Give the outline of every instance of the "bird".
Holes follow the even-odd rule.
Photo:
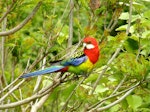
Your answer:
[[[19,77],[22,78],[27,78],[41,75],[53,73],[58,72],[64,73],[67,72],[73,73],[79,75],[80,75],[90,72],[98,60],[99,60],[100,52],[98,41],[93,37],[89,36],[88,36],[83,39],[83,47],[84,47],[83,51],[83,55],[79,56],[81,57],[72,58],[65,60],[63,60],[56,64],[44,69],[45,70],[40,70],[24,74],[21,76]]]

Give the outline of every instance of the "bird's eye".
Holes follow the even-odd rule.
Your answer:
[[[91,44],[91,41],[88,41],[87,44]]]

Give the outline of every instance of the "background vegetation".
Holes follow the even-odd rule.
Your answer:
[[[29,112],[70,112],[74,111],[79,112],[105,111],[108,112],[150,112],[150,30],[150,0],[68,0],[46,0],[42,1],[38,0],[0,0],[0,22],[1,26],[0,31],[0,53],[1,51],[0,62],[1,67],[0,72],[0,111],[13,112]],[[19,79],[19,76],[23,74],[50,66],[50,62],[56,60],[69,58],[80,51],[80,41],[87,35],[95,37],[99,42],[101,53],[100,59],[92,73],[88,74],[89,76],[85,78],[85,74],[81,75],[77,78],[74,74],[66,73],[61,78],[59,73],[54,73],[50,75],[46,75],[27,79]]]

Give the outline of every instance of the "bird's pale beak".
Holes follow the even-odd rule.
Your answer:
[[[83,43],[83,47],[85,48],[87,44],[85,43]]]

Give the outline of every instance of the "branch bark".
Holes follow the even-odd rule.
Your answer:
[[[16,1],[14,0],[12,0],[12,4],[7,8],[7,10],[0,19],[0,24],[2,22],[7,15],[11,12],[12,8],[14,5]]]
[[[139,86],[141,82],[137,82],[137,83],[129,88],[126,89],[122,91],[115,94],[111,94],[110,96],[106,97],[100,101],[96,103],[89,107],[88,107],[87,111],[90,111],[95,110],[100,107],[103,102],[112,98],[117,97],[124,93],[126,94],[126,93],[132,89],[134,89]]]
[[[15,90],[18,89],[19,86],[23,83],[24,83],[25,80],[22,80],[20,83],[15,86],[8,92],[1,98],[0,99],[0,103],[10,94]]]
[[[73,11],[74,5],[74,1],[72,0],[70,0],[70,9],[69,22],[69,34],[68,43],[68,47],[71,47],[72,45],[73,31],[73,13],[74,9]]]
[[[129,13],[129,17],[128,24],[126,32],[127,36],[128,35],[130,31],[131,22],[132,18],[132,9],[133,1],[132,0],[128,1],[130,2]]]
[[[5,75],[4,70],[5,72],[5,46],[4,48],[5,42],[5,38],[3,35],[1,43],[2,44],[1,51],[1,58],[2,56],[1,61],[1,65],[2,63],[1,67],[2,73],[2,77],[0,77],[1,79],[0,78],[1,82],[0,80],[1,86],[2,88],[3,84],[4,81],[4,85],[7,86],[8,85]],[[6,17],[2,23],[2,31],[5,31],[6,29],[7,23],[7,19]]]
[[[30,102],[38,98],[40,98],[52,92],[54,89],[55,88],[61,84],[64,80],[66,77],[62,77],[64,78],[56,78],[53,82],[53,84],[49,85],[49,86],[44,88],[41,90],[36,94],[35,94],[32,96],[25,99],[21,100],[20,101],[7,104],[0,105],[0,110],[4,109],[13,108],[17,106],[19,106]],[[22,82],[24,81],[23,79]]]
[[[83,78],[74,89],[69,96],[66,101],[62,108],[61,108],[59,112],[63,112],[63,109],[65,112],[65,108],[67,107],[69,101],[77,89],[82,83],[86,78],[87,77],[83,77]]]
[[[127,92],[121,97],[119,99],[108,105],[97,109],[97,111],[102,111],[107,109],[117,104],[127,97],[135,88],[130,89],[128,92]]]
[[[29,21],[30,20],[31,20],[36,13],[40,7],[42,3],[42,1],[38,2],[38,3],[30,14],[18,25],[12,29],[4,32],[0,32],[0,36],[7,36],[13,34],[18,31],[26,25]]]
[[[31,112],[37,112],[38,110],[38,108],[39,110],[48,98],[50,95],[50,93],[49,93],[47,94],[41,98],[38,102],[33,105],[31,109]]]

